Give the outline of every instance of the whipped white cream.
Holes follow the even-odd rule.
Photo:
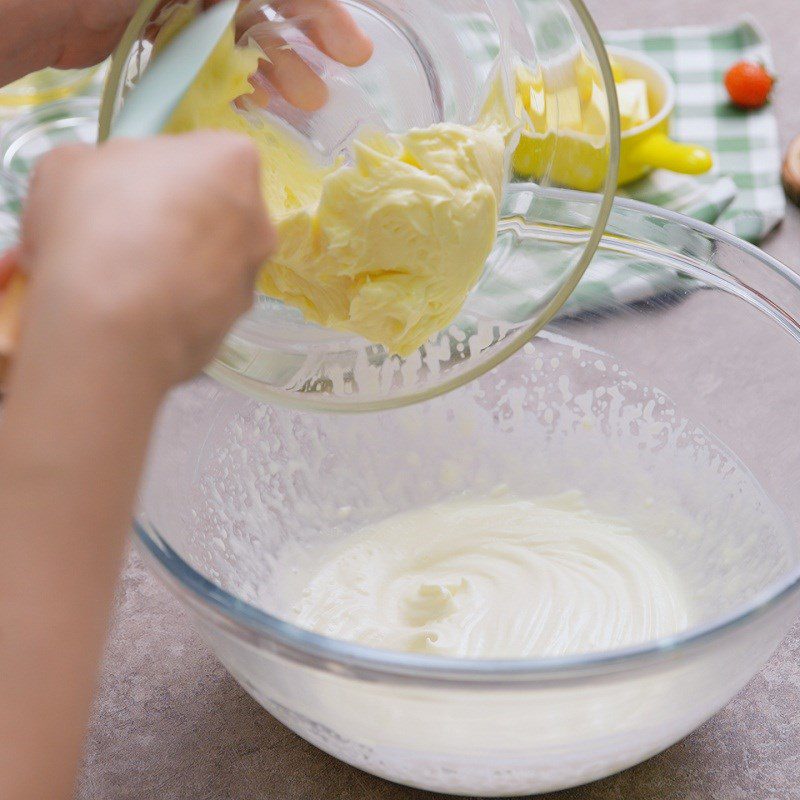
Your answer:
[[[289,601],[288,617],[299,625],[332,637],[386,649],[472,658],[511,658],[564,655],[617,648],[676,632],[687,624],[687,597],[667,562],[639,534],[619,521],[599,516],[588,509],[577,491],[549,498],[525,499],[509,496],[460,499],[408,511],[352,533],[332,547],[320,549],[299,559],[292,553],[292,569],[279,570],[288,579],[280,594]]]

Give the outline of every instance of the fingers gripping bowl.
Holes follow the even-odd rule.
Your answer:
[[[549,128],[539,181],[541,192],[530,197],[531,206],[555,202],[545,191],[554,180],[548,167],[558,161],[568,96],[576,95],[579,78],[592,87],[603,123],[591,144],[606,166],[598,195],[587,195],[584,217],[569,221],[570,232],[558,269],[545,271],[534,256],[522,262],[514,258],[514,233],[498,236],[485,263],[480,257],[473,279],[484,270],[454,321],[417,348],[391,350],[354,334],[311,324],[308,303],[285,304],[275,300],[278,272],[266,268],[254,309],[232,333],[210,370],[212,375],[256,397],[317,409],[358,410],[398,406],[436,395],[479,375],[520,347],[561,305],[588,264],[608,213],[615,181],[619,145],[616,105],[604,88],[614,82],[600,39],[580,1],[534,0],[526,4],[527,21],[514,1],[452,0],[441,3],[366,0],[344,4],[375,45],[373,57],[360,68],[345,67],[319,52],[302,32],[303,20],[293,27],[275,18],[287,47],[323,78],[328,88],[329,100],[319,111],[303,111],[273,90],[266,109],[241,102],[249,123],[275,125],[308,148],[324,166],[355,161],[360,171],[365,165],[359,145],[368,130],[400,135],[441,125],[475,125],[492,101],[494,87],[510,120],[526,112],[513,100],[518,70],[534,76]],[[156,12],[163,19],[164,9],[154,1],[142,4],[113,60],[101,108],[100,137],[106,137],[130,87],[147,67],[152,50],[149,34]],[[407,269],[390,263],[367,278],[354,281],[358,292],[371,299],[380,280],[404,284]],[[451,272],[475,254],[465,235],[461,251],[441,253]],[[506,292],[506,284],[524,277],[532,288],[524,307]],[[520,226],[518,210],[502,205],[499,228]],[[507,153],[497,188],[497,195],[509,184],[511,152]],[[284,198],[268,194],[268,204],[279,217]],[[298,225],[286,225],[282,240],[290,243]],[[383,256],[393,263],[402,248],[392,247]],[[463,224],[463,233],[475,236],[476,224]],[[536,208],[528,208],[525,219],[536,220]],[[441,315],[442,325],[453,317],[450,312]],[[373,217],[360,227],[370,232]],[[509,134],[506,148],[511,148],[515,137]],[[297,295],[283,290],[276,296]],[[409,289],[408,303],[417,295]],[[351,315],[358,304],[350,300]]]
[[[367,771],[407,784],[455,794],[519,795],[560,789],[595,779],[636,763],[677,741],[723,706],[752,676],[790,627],[800,606],[800,499],[795,490],[800,470],[793,442],[800,419],[791,375],[800,373],[800,281],[765,254],[708,226],[640,204],[618,202],[598,251],[598,260],[626,264],[663,292],[632,306],[610,300],[603,311],[584,315],[569,307],[519,354],[468,386],[419,406],[359,416],[308,413],[273,407],[204,379],[176,391],[165,408],[143,489],[136,529],[143,550],[191,613],[207,642],[242,685],[276,717],[320,748]],[[351,528],[463,492],[485,493],[498,482],[536,496],[579,487],[591,503],[636,519],[646,541],[669,559],[687,591],[689,616],[677,633],[628,648],[560,657],[494,660],[455,659],[372,649],[303,630],[287,620],[274,593],[274,556],[288,541],[309,547],[344,537]],[[561,208],[580,216],[583,196],[564,192],[543,226],[527,229],[519,247],[558,252]],[[519,185],[508,200],[523,208],[536,188]]]

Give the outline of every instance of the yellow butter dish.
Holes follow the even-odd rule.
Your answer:
[[[581,53],[574,59],[574,68],[543,71],[518,70],[516,86],[518,110],[527,113],[528,122],[513,157],[513,166],[518,176],[539,180],[546,175],[554,183],[584,191],[597,191],[606,179],[610,130],[608,102],[599,72]],[[623,185],[636,180],[655,168],[690,174],[706,173],[714,164],[710,151],[700,145],[679,143],[669,138],[669,125],[675,106],[676,87],[668,73],[653,60],[640,54],[618,48],[609,48],[620,117],[621,142],[618,184]]]
[[[675,108],[676,89],[674,81],[663,67],[644,55],[619,48],[608,48],[611,58],[625,76],[625,81],[616,84],[622,124],[620,169],[618,183],[624,185],[642,177],[653,169],[658,168],[685,174],[701,174],[709,171],[713,165],[713,156],[707,148],[697,144],[675,142],[669,135],[670,122]],[[631,98],[628,90],[621,87],[635,82],[646,85],[650,115],[649,119],[626,129],[626,116],[635,100]]]

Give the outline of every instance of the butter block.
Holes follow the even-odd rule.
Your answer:
[[[582,129],[584,133],[591,135],[602,136],[608,135],[609,123],[607,99],[602,89],[595,85],[588,103],[584,105],[583,112]]]
[[[583,115],[579,92],[577,86],[569,86],[550,93],[546,93],[546,114],[548,122],[548,129],[553,131],[564,130],[583,131]]]
[[[646,82],[642,79],[627,79],[617,84],[617,92],[622,130],[625,131],[647,122],[651,118]]]

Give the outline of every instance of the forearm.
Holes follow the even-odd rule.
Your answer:
[[[56,64],[61,57],[62,39],[60,35],[66,24],[71,2],[56,2],[52,0],[0,0],[0,87],[33,71]]]
[[[0,797],[16,800],[69,797],[91,698],[139,474],[162,387],[147,378],[147,370],[138,368],[135,354],[123,352],[108,331],[80,331],[79,312],[69,318],[42,324],[33,319],[24,334],[0,427],[0,647]],[[43,771],[41,753],[47,753],[50,768]],[[52,331],[68,332],[54,339]]]

